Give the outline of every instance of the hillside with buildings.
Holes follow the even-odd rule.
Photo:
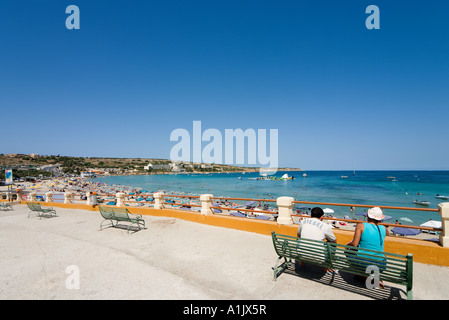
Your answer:
[[[259,167],[244,167],[216,164],[194,163],[190,162],[172,161],[164,159],[138,158],[112,158],[90,157],[73,157],[57,155],[21,154],[0,154],[0,170],[13,169],[13,176],[17,178],[22,177],[31,176],[35,177],[42,176],[42,177],[58,175],[80,175],[84,172],[92,172],[98,175],[118,175],[175,173],[188,172],[194,173],[209,172],[251,172],[258,171]]]

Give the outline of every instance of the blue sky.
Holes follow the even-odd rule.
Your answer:
[[[78,156],[167,158],[175,142],[170,142],[170,133],[177,128],[192,130],[192,121],[202,121],[202,128],[231,129],[279,129],[279,165],[297,167],[308,170],[371,169],[449,169],[449,136],[447,123],[449,118],[449,28],[447,22],[449,3],[442,1],[319,1],[123,1],[16,1],[2,1],[0,13],[0,106],[3,130],[0,153],[33,153]],[[81,27],[78,31],[65,29],[66,7],[72,4],[79,6]],[[365,27],[366,7],[373,4],[380,8],[380,30],[369,30]]]

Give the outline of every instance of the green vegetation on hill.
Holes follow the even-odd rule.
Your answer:
[[[45,176],[50,175],[50,173],[40,169],[46,166],[53,166],[58,165],[62,173],[75,174],[92,169],[104,169],[110,171],[111,173],[124,174],[134,173],[138,174],[171,172],[173,170],[167,168],[159,169],[154,169],[149,172],[143,168],[150,163],[154,165],[167,165],[173,162],[165,159],[141,158],[114,158],[92,157],[76,157],[56,155],[38,155],[10,154],[8,155],[0,154],[0,168],[4,169],[12,167],[14,171],[14,177],[19,177],[42,174]],[[199,164],[182,166],[181,170],[187,172],[226,172],[255,171],[259,168],[251,167],[244,167],[216,164],[204,167]]]

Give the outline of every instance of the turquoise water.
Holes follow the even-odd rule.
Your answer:
[[[278,172],[275,176],[280,177],[285,173],[295,176],[295,180],[260,180],[248,179],[259,177],[259,173],[246,173],[194,174],[127,176],[115,176],[98,178],[93,181],[143,188],[150,191],[165,190],[169,192],[182,192],[186,194],[195,194],[210,193],[215,196],[274,199],[281,196],[291,196],[297,200],[323,202],[410,207],[419,207],[412,202],[416,199],[432,202],[428,208],[437,208],[439,203],[449,200],[443,200],[435,198],[436,194],[449,195],[449,171],[357,171],[354,176],[352,171],[309,171],[305,172]],[[397,219],[401,224],[418,225],[431,219],[441,220],[437,212],[408,211],[387,209],[384,213],[394,218],[388,223],[394,223]],[[325,206],[335,210],[334,216],[343,218],[346,214],[351,218],[361,218],[354,213],[364,212],[365,208],[356,208],[355,212],[351,212],[348,207],[330,206]],[[303,177],[303,173],[307,173],[307,177]],[[314,205],[305,205],[309,207]]]

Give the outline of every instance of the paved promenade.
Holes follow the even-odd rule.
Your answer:
[[[0,299],[162,299],[167,300],[228,299],[232,300],[275,299],[281,300],[302,299],[341,299],[351,300],[374,299],[405,299],[404,286],[386,283],[386,289],[366,289],[363,283],[355,281],[351,275],[342,273],[329,285],[330,276],[324,275],[321,269],[311,266],[296,271],[288,270],[274,282],[271,268],[277,259],[270,236],[199,224],[171,218],[144,216],[148,229],[128,234],[124,228],[99,228],[102,218],[98,212],[75,209],[56,208],[58,217],[41,219],[33,215],[28,219],[29,209],[23,205],[14,205],[14,211],[0,211]],[[449,299],[449,268],[414,263],[414,299]],[[73,278],[79,270],[79,289],[67,289],[76,284]]]

